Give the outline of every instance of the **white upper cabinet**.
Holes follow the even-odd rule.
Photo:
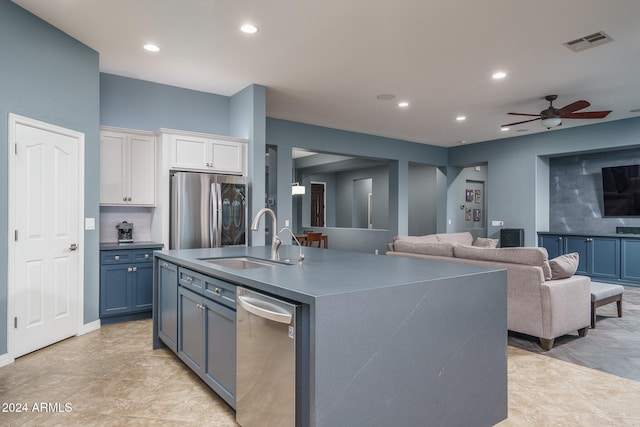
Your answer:
[[[242,139],[174,131],[161,130],[163,141],[169,146],[170,158],[170,169],[191,170],[241,175],[245,175],[246,151],[247,141]]]
[[[134,131],[123,129],[101,127],[100,136],[100,205],[121,205],[154,206],[156,198],[156,147],[154,134],[149,132]]]

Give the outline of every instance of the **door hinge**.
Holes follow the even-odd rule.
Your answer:
[[[18,318],[16,317],[14,317],[14,328],[17,329],[18,327]]]

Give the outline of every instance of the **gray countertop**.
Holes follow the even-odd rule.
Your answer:
[[[270,247],[262,246],[215,249],[197,249],[156,251],[155,256],[208,275],[300,302],[309,303],[323,297],[440,280],[497,270],[488,268],[457,264],[371,254],[331,250],[307,247],[304,248],[305,260],[301,263],[297,262],[299,251],[297,246],[284,245],[280,249],[280,261],[291,263],[287,265],[243,270],[229,268],[209,263],[200,259],[205,258],[247,256],[263,259],[270,259]]]
[[[640,239],[640,234],[620,233],[600,233],[578,232],[540,232],[540,231],[536,233],[539,235],[551,235],[574,236],[604,237],[628,238],[633,239]]]
[[[116,250],[139,249],[153,249],[160,248],[160,249],[164,246],[161,242],[145,241],[135,241],[130,243],[108,242],[101,242],[99,249],[102,250]]]

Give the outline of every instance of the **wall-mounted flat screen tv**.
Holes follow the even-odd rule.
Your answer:
[[[604,198],[604,215],[609,217],[640,216],[640,165],[623,166],[602,167],[603,194]]]

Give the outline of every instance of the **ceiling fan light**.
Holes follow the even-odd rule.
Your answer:
[[[542,125],[548,129],[558,126],[562,124],[562,119],[559,117],[552,117],[550,118],[542,119],[541,121]]]

